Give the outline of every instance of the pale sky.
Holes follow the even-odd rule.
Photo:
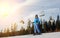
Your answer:
[[[33,21],[34,17],[35,14],[39,14],[38,15],[42,14],[42,11],[44,11],[45,16],[44,17],[40,17],[47,20],[49,19],[49,16],[53,16],[54,19],[56,19],[56,17],[59,13],[60,16],[60,0],[0,0],[0,27],[1,29],[0,30],[8,27],[9,27],[9,29],[11,24],[16,22],[18,25],[17,29],[20,29],[21,28],[21,24],[19,22],[22,18],[25,22],[24,26],[25,24],[24,28],[26,28],[27,24],[26,23],[27,19],[31,19],[29,20]]]

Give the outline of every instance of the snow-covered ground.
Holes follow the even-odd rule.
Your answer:
[[[60,32],[56,32],[52,33],[44,33],[40,35],[26,35],[18,36],[6,37],[0,37],[3,38],[60,38]]]

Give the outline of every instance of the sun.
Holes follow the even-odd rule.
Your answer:
[[[7,17],[8,15],[8,13],[4,13],[3,15],[2,13],[2,17]]]
[[[4,18],[8,16],[9,12],[9,10],[8,5],[1,5],[0,8],[0,17],[3,17]]]
[[[0,13],[0,16],[3,18],[7,17],[9,15],[8,12],[2,12],[4,13]]]
[[[1,16],[4,17],[8,16],[8,10],[6,8],[2,8],[1,11]]]

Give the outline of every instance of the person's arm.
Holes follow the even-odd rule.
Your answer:
[[[36,19],[34,19],[34,23],[36,23]]]

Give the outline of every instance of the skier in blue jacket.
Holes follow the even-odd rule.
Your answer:
[[[34,34],[36,34],[38,32],[39,35],[41,31],[40,30],[38,26],[39,26],[40,21],[37,14],[36,16],[35,14],[34,25]]]

